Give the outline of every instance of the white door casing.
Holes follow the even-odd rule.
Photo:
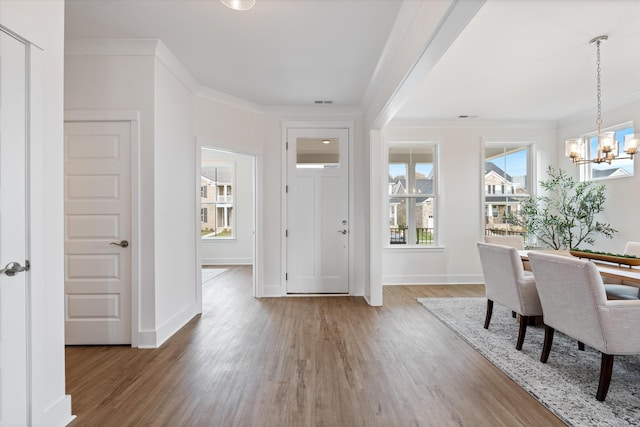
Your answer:
[[[27,211],[27,163],[28,137],[26,131],[28,123],[27,116],[28,103],[27,99],[28,47],[21,41],[6,33],[0,27],[0,269],[5,269],[10,262],[17,262],[25,267],[28,256],[27,238],[28,232]],[[30,358],[27,341],[29,335],[27,305],[29,273],[25,271],[14,275],[0,274],[0,426],[28,425],[28,363]]]
[[[287,129],[287,210],[286,243],[287,260],[286,271],[286,293],[349,293],[349,130],[342,128],[328,128],[326,129]]]
[[[131,121],[102,121],[98,122],[65,122],[65,340],[67,344],[131,344],[131,262]]]

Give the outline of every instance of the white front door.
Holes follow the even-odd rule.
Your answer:
[[[131,344],[131,184],[131,122],[66,122],[65,127],[65,331],[67,344]]]
[[[348,129],[288,129],[287,224],[287,293],[349,293],[349,288],[349,186],[348,153],[349,133]]]
[[[0,426],[26,425],[28,419],[27,400],[27,363],[28,359],[27,342],[27,289],[29,277],[28,271],[20,271],[26,265],[28,224],[26,218],[27,169],[26,164],[27,137],[26,130],[27,124],[26,45],[0,30],[0,269],[5,269],[0,276]]]

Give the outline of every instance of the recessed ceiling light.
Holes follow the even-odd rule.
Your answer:
[[[234,10],[241,11],[245,11],[251,9],[255,4],[255,0],[221,0],[222,3],[226,6]]]
[[[331,142],[331,140],[327,139],[322,140],[322,143],[325,144],[330,144]]]

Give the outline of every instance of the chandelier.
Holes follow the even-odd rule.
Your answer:
[[[255,0],[220,0],[224,5],[234,10],[241,11],[245,11],[251,9],[255,4]]]
[[[575,165],[579,165],[590,163],[606,163],[611,164],[612,160],[633,159],[633,155],[637,153],[640,145],[640,133],[625,135],[623,150],[628,156],[622,157],[618,157],[619,154],[618,143],[615,136],[615,132],[602,132],[601,95],[601,74],[600,45],[602,41],[608,40],[608,35],[602,35],[591,39],[590,44],[596,44],[597,54],[597,114],[596,119],[597,131],[596,135],[597,141],[597,155],[591,159],[585,158],[587,140],[586,142],[583,138],[571,138],[566,140],[565,145],[565,150],[566,156],[570,157]]]

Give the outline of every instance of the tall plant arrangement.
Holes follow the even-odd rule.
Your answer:
[[[519,214],[511,218],[512,222],[523,227],[526,231],[527,236],[536,238],[539,243],[554,249],[573,249],[582,244],[594,244],[596,235],[602,235],[610,239],[617,231],[610,224],[601,222],[596,219],[597,214],[604,210],[606,198],[604,185],[597,185],[590,181],[578,182],[563,170],[549,166],[547,170],[547,179],[540,182],[541,188],[545,191],[544,195],[527,199]]]

